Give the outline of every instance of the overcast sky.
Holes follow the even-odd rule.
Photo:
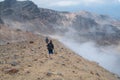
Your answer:
[[[38,5],[39,7],[52,9],[60,11],[66,11],[75,12],[79,11],[84,10],[100,14],[104,14],[109,15],[113,17],[119,18],[120,20],[120,0],[29,0],[32,1]],[[25,1],[23,0],[18,0],[21,1]],[[0,1],[4,1],[2,0],[0,0]]]

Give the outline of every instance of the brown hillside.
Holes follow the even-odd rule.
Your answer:
[[[63,45],[59,42],[57,40],[53,40],[53,42],[55,46],[55,54],[51,55],[53,59],[49,59],[48,56],[46,47],[46,43],[44,41],[44,37],[39,37],[39,38],[33,41],[27,41],[15,43],[12,43],[0,46],[0,80],[120,80],[117,76],[111,73],[99,66],[95,62],[91,62],[87,60],[86,60],[79,56],[75,54],[75,53],[68,49]]]

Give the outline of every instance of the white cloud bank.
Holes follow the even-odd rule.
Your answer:
[[[116,3],[120,2],[120,0],[31,0],[33,1],[40,6],[44,6],[45,8],[45,6],[50,7],[48,6],[52,7],[50,6],[57,7],[61,7],[74,6],[82,5],[89,6],[93,5],[92,6],[94,5],[98,5],[107,4]]]
[[[50,3],[50,6],[55,6],[62,7],[73,6],[77,6],[82,4],[83,5],[88,5],[86,6],[93,4],[103,4],[105,2],[101,0],[75,0],[77,1],[71,0],[66,0],[68,1],[62,0],[61,1],[57,0],[53,1],[55,0],[52,1],[54,2]]]
[[[38,6],[43,7],[47,6],[45,7],[53,6],[63,7],[70,6],[82,5],[80,4],[85,5],[94,5],[105,4],[116,3],[120,2],[120,0],[29,0],[35,2]],[[17,0],[20,1],[27,1],[25,0]],[[4,1],[2,0],[0,0],[0,1]]]
[[[74,40],[69,38],[69,39],[66,37],[61,37],[63,38],[59,38],[60,43],[61,42],[69,48],[81,56],[91,61],[95,61],[95,62],[99,63],[99,65],[103,67],[111,72],[112,72],[119,75],[120,77],[120,68],[119,70],[120,65],[119,60],[120,62],[120,56],[119,52],[118,52],[114,49],[115,48],[111,46],[107,47],[101,47],[95,46],[97,45],[93,42],[80,43],[74,41],[76,40]]]
[[[50,7],[51,6],[59,6],[63,7],[72,6],[79,5],[79,3],[74,1],[57,1],[59,2],[51,3]]]
[[[76,6],[81,5],[88,6],[92,6],[106,4],[116,3],[120,2],[120,0],[29,0],[35,2],[39,7],[43,7],[47,8],[52,7],[65,7]],[[20,1],[27,1],[25,0],[17,0]],[[4,1],[2,0],[0,0],[0,1]]]

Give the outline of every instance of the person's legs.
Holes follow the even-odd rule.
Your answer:
[[[50,60],[51,58],[51,50],[48,51],[49,55]]]
[[[51,55],[53,54],[53,50],[49,50],[49,58],[52,59]]]

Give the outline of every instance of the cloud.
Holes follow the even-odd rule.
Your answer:
[[[82,3],[85,5],[92,5],[90,4],[94,5],[92,4],[96,5],[100,4],[104,4],[104,1],[102,0],[82,0]]]
[[[91,6],[96,5],[107,4],[116,3],[120,2],[120,0],[30,0],[36,3],[39,7],[62,7],[75,6],[80,5],[89,6],[93,5]],[[20,1],[26,1],[24,0],[17,0]],[[2,0],[0,0],[0,1],[4,1]]]
[[[53,3],[49,6],[58,6],[63,7],[72,6],[79,5],[79,2],[73,1],[59,1],[54,3]]]
[[[118,0],[30,0],[36,3],[39,7],[49,7],[47,8],[52,7],[64,7],[75,6],[79,6],[77,5],[81,6],[79,5],[90,6],[95,6],[100,5],[100,6],[104,4],[111,4],[118,3]],[[120,0],[119,1],[120,3]]]
[[[96,61],[94,62],[100,63],[98,64],[111,72],[118,74],[120,77],[120,72],[119,65],[120,67],[119,59],[120,61],[120,56],[119,52],[115,50],[115,47],[111,46],[101,47],[103,46],[96,46],[96,43],[94,42],[88,42],[90,41],[86,42],[83,42],[81,43],[76,40],[78,37],[76,38],[75,36],[70,38],[69,35],[70,37],[72,33],[71,31],[68,32],[71,32],[71,34],[67,34],[67,36],[65,33],[64,37],[58,37],[57,35],[58,40],[66,46],[72,50],[76,53],[85,58],[91,61]],[[54,39],[54,36],[53,37]]]

